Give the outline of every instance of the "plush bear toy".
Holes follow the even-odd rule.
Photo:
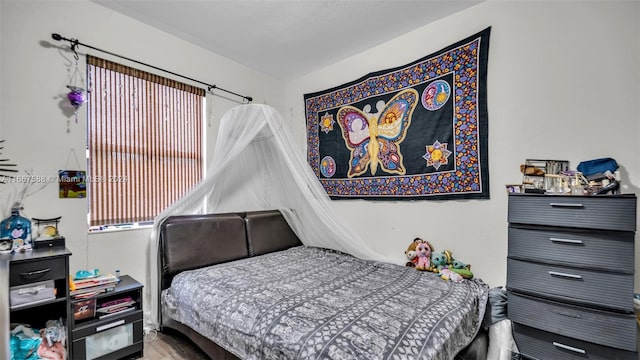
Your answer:
[[[409,246],[405,252],[405,254],[408,260],[409,260],[406,264],[406,266],[411,267],[415,267],[418,260],[417,258],[416,247],[418,243],[422,241],[420,238],[416,238]]]

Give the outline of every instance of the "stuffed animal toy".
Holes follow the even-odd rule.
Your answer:
[[[427,241],[422,240],[422,242],[419,242],[416,246],[416,251],[418,260],[415,267],[417,270],[432,271],[431,261],[432,247]]]
[[[468,265],[459,260],[455,259],[454,259],[451,264],[451,267],[455,269],[471,268],[470,267],[470,265]]]
[[[415,267],[418,260],[417,257],[416,248],[417,244],[423,241],[423,240],[419,238],[415,238],[414,240],[409,246],[405,252],[405,254],[408,260],[409,260],[405,265],[409,267]]]
[[[452,260],[451,250],[446,250],[439,252],[433,252],[431,256],[431,264],[435,273],[438,273],[440,270],[449,266]]]
[[[473,278],[473,274],[470,269],[470,265],[466,264],[458,259],[453,258],[451,250],[444,250],[440,252],[433,252],[431,256],[431,263],[433,273],[441,274],[442,269],[447,269],[461,276],[465,279],[469,279]]]
[[[470,265],[462,262],[456,259],[454,259],[450,268],[450,270],[455,272],[460,275],[465,279],[469,279],[473,278],[473,274],[470,269]]]
[[[450,280],[454,282],[459,282],[463,281],[463,277],[459,274],[448,268],[443,268],[439,273],[440,277],[445,280]]]

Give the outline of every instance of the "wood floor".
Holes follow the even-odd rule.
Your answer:
[[[209,360],[209,358],[187,338],[176,332],[160,333],[155,333],[151,332],[145,337],[144,350],[144,356],[138,359],[149,360]]]

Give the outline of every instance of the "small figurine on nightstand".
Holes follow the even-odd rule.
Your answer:
[[[34,232],[35,236],[33,243],[34,248],[58,246],[64,246],[65,242],[65,238],[61,236],[58,230],[58,223],[60,222],[61,216],[47,219],[33,218],[32,219],[35,223],[35,228]]]
[[[61,237],[58,231],[58,224],[61,218],[62,217],[55,217],[57,218],[45,219],[33,218],[37,229],[36,237],[35,240],[48,240],[57,238]]]

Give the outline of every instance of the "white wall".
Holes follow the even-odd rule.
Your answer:
[[[3,154],[19,164],[20,169],[32,169],[37,175],[56,176],[59,169],[77,167],[71,149],[77,154],[83,170],[87,167],[83,158],[86,145],[86,117],[81,107],[77,123],[66,116],[58,105],[66,103],[63,96],[68,93],[70,54],[56,47],[63,46],[68,48],[68,43],[52,41],[51,34],[58,33],[67,38],[77,38],[83,43],[219,86],[241,94],[253,96],[255,102],[279,105],[282,97],[281,82],[162,32],[89,1],[13,1],[1,0],[0,5],[1,45],[0,66],[1,90],[0,111],[0,139],[6,139]],[[71,272],[89,267],[111,272],[119,268],[123,274],[130,274],[144,283],[146,277],[146,266],[148,229],[95,234],[87,234],[87,201],[83,199],[59,199],[56,183],[50,183],[41,191],[26,199],[24,213],[28,217],[44,218],[63,216],[59,228],[73,254],[71,258]],[[206,129],[209,156],[212,152],[219,119],[227,110],[236,105],[238,99],[219,91],[214,91],[222,96],[209,97],[211,126]],[[13,191],[12,185],[0,185],[0,204],[5,211],[6,201]],[[125,63],[121,60],[80,46],[79,51]],[[80,70],[84,73],[84,57],[81,55]]]
[[[303,94],[327,89],[356,79],[370,72],[406,64],[436,51],[491,25],[488,77],[490,200],[390,202],[368,202],[361,200],[334,201],[334,207],[377,251],[398,257],[415,236],[419,236],[429,240],[438,249],[451,249],[454,256],[472,265],[473,272],[492,286],[504,285],[506,280],[507,228],[507,197],[504,185],[522,181],[518,167],[526,158],[543,159],[566,159],[574,169],[580,161],[601,157],[614,157],[621,166],[624,192],[637,192],[640,185],[639,147],[640,51],[640,2],[488,1],[419,29],[328,67],[290,82],[286,86],[286,116],[296,119],[295,136],[304,147],[305,135]],[[389,217],[385,223],[369,221],[382,211]],[[603,259],[603,267],[615,266],[615,253],[608,259]],[[640,268],[640,246],[636,246],[636,269]],[[640,288],[640,277],[636,277],[636,289]]]
[[[8,140],[2,154],[41,175],[54,175],[66,165],[71,148],[81,157],[85,145],[85,116],[81,111],[78,124],[71,123],[67,134],[67,117],[59,108],[68,80],[69,54],[52,46],[60,46],[49,37],[54,32],[123,55],[227,88],[236,92],[253,96],[256,102],[277,106],[291,125],[302,150],[305,146],[303,94],[339,85],[371,72],[408,63],[492,25],[488,76],[489,143],[491,200],[390,202],[336,201],[333,206],[378,251],[402,258],[405,247],[416,235],[428,239],[438,248],[448,248],[460,259],[471,264],[474,272],[492,286],[504,285],[506,261],[506,195],[503,184],[520,182],[518,166],[526,158],[560,158],[570,160],[573,167],[582,160],[611,155],[621,164],[625,192],[636,192],[639,185],[640,85],[640,5],[636,2],[486,2],[316,72],[285,84],[85,0],[77,1],[0,1],[0,137]],[[117,268],[145,281],[147,229],[88,235],[86,221],[87,200],[58,198],[55,183],[25,201],[25,214],[30,217],[63,216],[60,228],[72,252],[71,270],[97,267],[110,272]],[[215,97],[207,143],[212,151],[219,117],[236,103],[222,97]],[[372,215],[383,209],[390,216],[387,223],[369,222]],[[603,266],[615,266],[615,253],[611,259],[603,259]],[[4,184],[0,189],[1,201],[10,189]],[[636,247],[636,259],[640,264],[640,246]]]

